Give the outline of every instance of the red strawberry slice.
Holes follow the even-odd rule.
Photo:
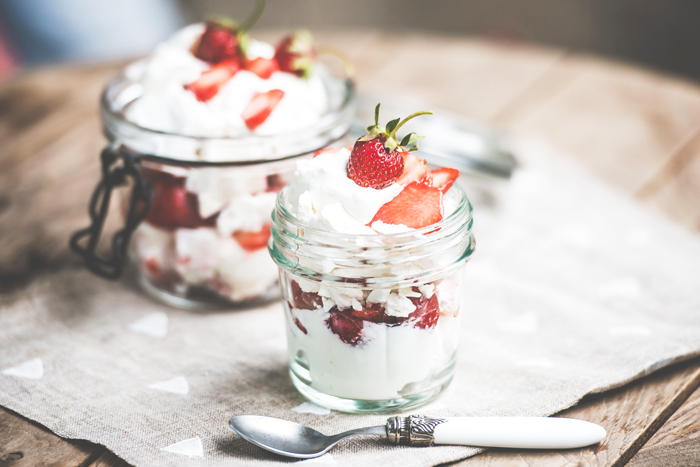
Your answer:
[[[247,62],[244,68],[245,70],[250,71],[254,73],[258,76],[263,79],[269,79],[274,71],[279,71],[279,67],[277,62],[275,58],[269,59],[259,57],[254,59]]]
[[[243,112],[241,116],[249,130],[253,130],[265,122],[284,95],[283,91],[278,89],[274,89],[265,93],[259,93],[255,95]]]
[[[416,307],[416,310],[409,315],[408,320],[414,322],[414,326],[421,329],[427,329],[434,328],[437,324],[440,314],[440,309],[437,294],[433,294],[428,300],[423,294],[419,297],[408,297]],[[417,292],[417,287],[412,289]]]
[[[383,323],[387,316],[384,311],[380,304],[369,304],[361,309],[363,310],[354,310],[351,312],[353,316],[360,319],[376,323]]]
[[[232,236],[239,244],[245,250],[250,252],[258,250],[267,246],[271,233],[271,228],[270,224],[265,224],[261,230],[252,232],[248,231],[237,231],[232,234]]]
[[[408,152],[402,152],[401,155],[404,161],[404,169],[401,175],[396,182],[403,185],[407,185],[412,182],[417,181],[421,181],[426,184],[430,185],[429,179],[430,175],[425,160],[422,160],[416,156]]]
[[[202,102],[206,102],[213,98],[219,91],[222,86],[235,75],[240,68],[239,62],[235,59],[231,59],[222,62],[203,72],[199,78],[195,82],[185,85],[184,88],[194,93],[198,101]]]
[[[195,48],[193,54],[201,60],[212,63],[216,63],[233,58],[238,58],[241,54],[239,40],[236,32],[231,28],[210,21],[206,26],[205,30]]]
[[[291,281],[291,287],[293,303],[293,308],[308,310],[315,310],[322,307],[322,299],[318,294],[311,292],[304,292],[296,281]]]
[[[195,194],[187,192],[184,186],[185,178],[178,178],[163,172],[144,170],[142,172],[144,177],[152,182],[154,186],[153,196],[146,220],[153,225],[167,229],[184,228],[194,228],[202,226],[215,226],[217,214],[203,220],[198,211],[198,201]]]
[[[294,317],[293,319],[295,324],[305,335],[309,333],[308,332],[301,322],[297,317]]]
[[[441,168],[434,170],[430,171],[432,178],[432,186],[439,188],[443,194],[447,192],[458,177],[460,173],[459,170],[452,168]]]
[[[407,319],[406,318],[391,316],[387,315],[380,304],[368,304],[360,310],[353,310],[352,315],[357,318],[375,323],[382,323],[392,325],[400,324]]]
[[[352,308],[342,311],[338,311],[338,307],[334,307],[330,310],[331,316],[325,321],[330,330],[340,338],[343,342],[354,346],[360,343],[362,339],[362,335],[363,321],[354,317],[352,314]]]
[[[395,198],[382,206],[375,215],[369,225],[377,221],[381,221],[386,224],[401,225],[416,229],[428,226],[440,221],[443,217],[442,193],[439,188],[431,187],[418,181],[413,181],[407,185]]]
[[[276,174],[266,176],[267,183],[267,187],[266,192],[273,192],[278,193],[285,186],[287,182],[285,180],[280,174]]]

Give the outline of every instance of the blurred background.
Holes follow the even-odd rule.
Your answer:
[[[696,0],[527,0],[351,0],[268,0],[268,8],[258,24],[260,28],[307,26],[315,30],[340,27],[380,29],[390,31],[416,30],[438,34],[483,36],[497,40],[539,44],[607,56],[693,79],[700,80],[700,2]],[[155,44],[183,25],[219,14],[243,19],[252,8],[253,0],[0,0],[0,79],[23,67],[78,61],[104,61],[146,54]]]

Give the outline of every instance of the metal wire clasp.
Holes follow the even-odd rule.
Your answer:
[[[422,447],[425,446],[432,446],[434,443],[434,431],[436,426],[447,421],[446,419],[440,419],[419,415],[412,415],[407,417],[400,417],[398,416],[389,418],[386,423],[386,431],[389,441],[398,445],[405,445]]]
[[[109,146],[101,152],[102,172],[102,178],[95,189],[91,198],[88,209],[91,220],[90,226],[73,234],[70,239],[70,248],[83,257],[86,265],[91,271],[105,278],[116,279],[121,275],[129,241],[133,232],[146,216],[151,202],[153,188],[151,184],[142,177],[138,163],[138,156],[121,150],[119,147]],[[115,234],[112,239],[112,252],[108,258],[103,258],[97,255],[96,251],[108,212],[113,188],[126,185],[129,178],[133,179],[132,192],[124,227]],[[81,246],[82,238],[87,238],[86,244]]]

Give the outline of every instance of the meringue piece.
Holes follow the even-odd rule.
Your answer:
[[[339,309],[351,308],[353,300],[363,301],[363,293],[361,289],[355,288],[340,287],[329,285],[326,281],[322,281],[318,294],[323,298],[330,299],[337,305]],[[326,302],[324,299],[324,310]]]
[[[410,299],[401,294],[391,293],[386,302],[385,313],[390,316],[401,317],[408,317],[417,308]]]
[[[271,220],[270,217],[276,201],[276,193],[272,192],[266,192],[255,195],[247,194],[240,195],[232,199],[228,204],[221,212],[217,220],[217,227],[219,232],[224,236],[229,236],[234,232],[238,231],[257,232],[261,230],[265,224],[270,224]]]
[[[383,304],[388,300],[391,290],[389,289],[373,289],[369,294],[367,298],[367,303],[378,303]]]
[[[235,196],[246,194],[254,194],[264,192],[267,188],[267,177],[263,174],[252,173],[243,169],[227,170],[214,167],[210,168],[192,169],[188,175],[185,186],[188,191],[197,195],[199,206],[199,213],[202,218],[207,218],[223,209]]]

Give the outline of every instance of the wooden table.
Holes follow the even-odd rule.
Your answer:
[[[317,34],[318,43],[343,48],[355,62],[360,93],[396,98],[406,96],[483,121],[514,134],[543,139],[623,192],[696,232],[700,229],[700,87],[686,81],[626,65],[557,50],[455,37],[386,34],[378,31],[336,31]],[[98,152],[105,143],[101,135],[97,104],[101,87],[120,66],[112,65],[59,67],[28,72],[0,84],[0,287],[5,291],[19,289],[39,274],[80,264],[66,247],[69,233],[87,223],[86,202],[98,176]],[[602,424],[610,435],[596,448],[558,452],[527,453],[497,449],[461,462],[459,466],[605,466],[700,465],[700,359],[661,371],[626,387],[585,400],[564,414]],[[127,465],[102,447],[85,442],[64,440],[13,412],[0,408],[0,466],[122,466]],[[280,37],[272,31],[258,36]]]

